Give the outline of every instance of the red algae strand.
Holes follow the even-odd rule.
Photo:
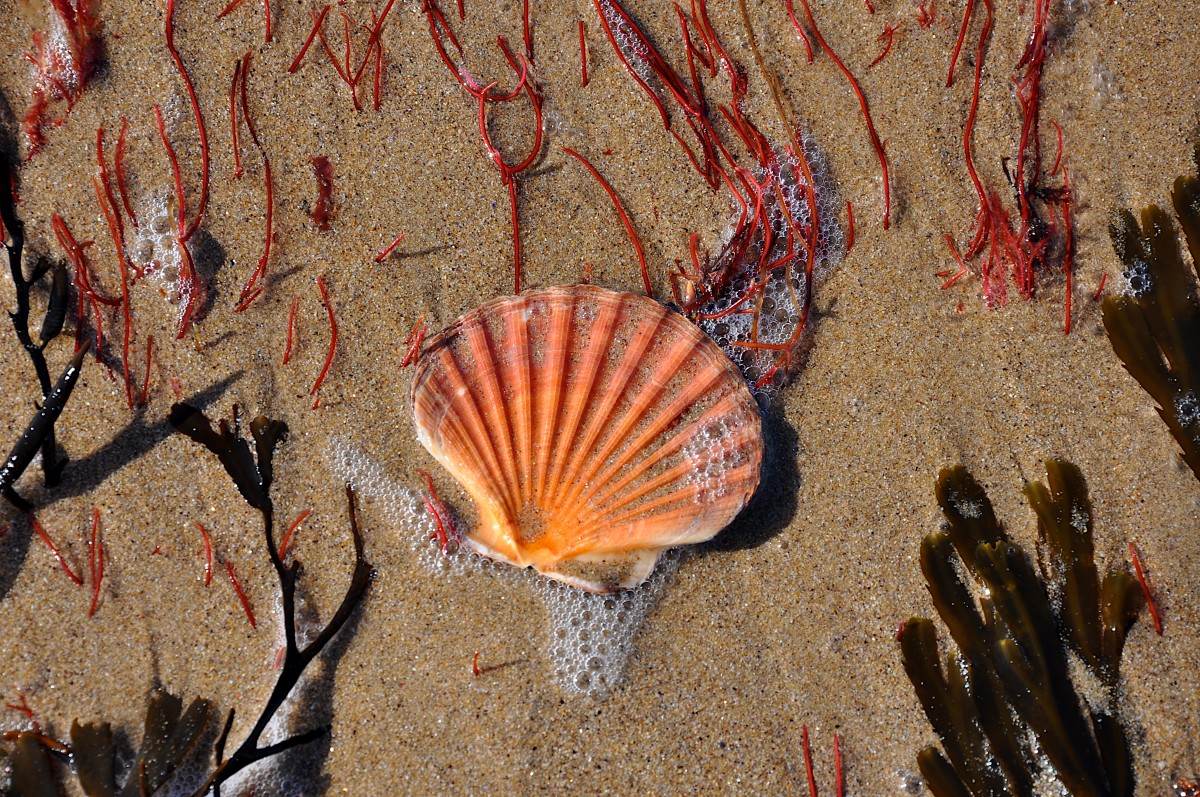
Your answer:
[[[328,156],[318,156],[311,159],[311,163],[317,180],[318,192],[317,199],[309,216],[321,233],[330,231],[330,221],[334,213],[333,192],[333,171]]]

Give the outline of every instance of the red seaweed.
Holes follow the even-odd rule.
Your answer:
[[[69,577],[76,584],[82,586],[84,582],[83,578],[75,573],[67,563],[65,559],[59,550],[33,514],[30,512],[29,517],[34,530],[47,546],[60,567]]]
[[[1156,632],[1160,637],[1164,632],[1162,617],[1158,605],[1154,597],[1135,543],[1129,542],[1129,556],[1142,592]]]
[[[639,263],[640,271],[647,296],[654,298],[654,294],[649,277],[644,252],[642,246],[631,221],[622,206],[613,188],[590,162],[577,152],[567,147],[563,147],[563,151],[575,158],[583,164],[604,189],[613,203],[624,225],[634,247]]]
[[[328,232],[330,228],[330,220],[334,211],[332,196],[333,190],[333,174],[331,164],[327,156],[318,156],[311,159],[318,186],[318,197],[310,215],[319,232]]]
[[[331,368],[337,348],[338,338],[338,326],[323,277],[317,276],[316,281],[322,302],[326,310],[331,331],[330,342],[327,355],[321,370],[310,392],[314,399],[311,409],[316,409],[319,404],[319,397],[318,392],[325,380]]]
[[[286,554],[289,549],[292,537],[301,524],[307,519],[312,510],[306,509],[289,525],[281,542],[279,548],[279,557],[282,559]]]
[[[257,623],[253,609],[248,597],[243,587],[237,578],[231,560],[226,559],[225,564],[230,581],[234,589],[238,599],[250,624],[253,629],[257,629]]]

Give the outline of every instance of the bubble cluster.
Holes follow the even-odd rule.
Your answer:
[[[648,83],[657,81],[648,64],[649,51],[634,27],[627,22],[615,9],[609,0],[602,0],[599,4],[603,16],[620,52],[630,66],[641,79]]]
[[[674,549],[660,557],[658,568],[647,582],[635,589],[607,595],[594,594],[548,579],[532,577],[535,591],[543,600],[550,615],[550,655],[554,665],[554,675],[562,687],[571,693],[602,696],[622,681],[626,667],[634,651],[633,641],[649,612],[657,602],[678,566],[680,554]]]
[[[729,427],[727,417],[722,416],[709,419],[684,447],[684,456],[692,465],[688,483],[699,485],[701,490],[696,497],[697,502],[710,501],[725,495],[728,490],[728,472],[746,462],[746,454]]]
[[[1177,396],[1174,401],[1174,410],[1175,416],[1180,425],[1185,428],[1196,426],[1200,426],[1200,403],[1194,391],[1187,391]]]
[[[144,275],[158,283],[170,304],[186,305],[192,290],[191,284],[181,279],[183,262],[173,225],[169,203],[165,194],[151,196],[145,205],[139,209],[138,214],[142,222],[132,234],[133,238],[129,250],[132,261],[143,271]]]
[[[1149,295],[1153,289],[1153,276],[1149,264],[1143,258],[1134,258],[1123,272],[1120,279],[1119,292],[1124,295],[1131,298],[1139,298]]]
[[[699,308],[697,319],[700,327],[722,347],[760,397],[770,399],[776,395],[782,380],[776,379],[757,385],[780,356],[780,351],[749,348],[743,344],[753,341],[777,345],[789,342],[803,318],[805,297],[809,294],[802,245],[793,242],[793,255],[788,257],[789,217],[799,229],[808,229],[812,222],[807,196],[811,189],[817,210],[816,247],[813,271],[814,289],[842,256],[844,240],[837,218],[838,208],[826,157],[807,136],[802,139],[813,182],[811,187],[804,178],[797,157],[779,153],[768,168],[755,170],[755,178],[762,186],[762,211],[774,238],[764,260],[761,238],[746,248],[739,262],[732,266],[732,278],[723,290]],[[735,312],[737,303],[753,288],[760,262],[775,263],[768,275],[755,313]],[[722,245],[729,243],[736,232],[740,209],[722,235]],[[751,301],[739,306],[743,309],[754,306]]]
[[[653,576],[639,588],[610,595],[597,595],[543,577],[530,570],[520,570],[474,553],[467,545],[453,545],[443,552],[435,540],[435,525],[420,493],[397,483],[379,465],[346,440],[333,439],[328,452],[331,470],[354,487],[360,496],[377,504],[426,571],[441,577],[454,578],[484,573],[526,586],[545,603],[549,617],[549,653],[558,683],[569,693],[601,696],[620,682],[633,651],[633,641],[644,620],[664,590],[681,557],[677,550],[664,553]]]

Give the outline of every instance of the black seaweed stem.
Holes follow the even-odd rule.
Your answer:
[[[2,242],[7,254],[15,291],[16,307],[9,315],[18,339],[30,358],[38,379],[43,405],[34,420],[14,448],[0,476],[0,489],[9,500],[21,509],[29,509],[29,504],[16,493],[13,485],[31,461],[35,452],[40,449],[45,486],[53,487],[59,484],[67,459],[57,457],[54,424],[74,386],[82,360],[79,353],[60,379],[57,388],[53,385],[44,352],[46,345],[62,331],[67,307],[67,277],[65,267],[40,260],[26,278],[24,262],[24,224],[16,214],[14,190],[15,173],[8,158],[0,152],[0,220],[9,240]],[[34,343],[29,329],[30,299],[31,289],[53,270],[50,298],[41,328],[40,343]],[[61,402],[56,411],[47,412],[53,398]]]
[[[170,421],[174,428],[204,446],[218,457],[248,503],[262,514],[268,554],[279,580],[285,638],[285,652],[277,681],[262,711],[247,736],[229,758],[224,758],[224,751],[234,719],[234,709],[230,711],[216,744],[217,767],[193,796],[200,797],[210,791],[219,797],[221,784],[243,769],[269,757],[322,737],[331,730],[328,725],[298,734],[266,747],[259,747],[262,734],[298,683],[308,665],[317,657],[349,619],[368,588],[374,572],[364,556],[363,540],[358,523],[355,494],[350,486],[346,486],[351,531],[355,548],[355,564],[350,583],[340,605],[324,629],[302,649],[298,644],[295,615],[295,594],[300,565],[296,560],[286,566],[280,557],[274,537],[273,505],[269,494],[273,473],[272,460],[275,448],[287,433],[286,424],[259,416],[249,424],[255,444],[255,457],[241,436],[235,414],[233,427],[221,420],[218,432],[201,411],[186,404],[172,406]]]

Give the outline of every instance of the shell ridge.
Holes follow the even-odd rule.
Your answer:
[[[639,328],[628,343],[615,372],[601,387],[600,395],[590,394],[589,399],[592,404],[599,397],[599,404],[590,413],[590,418],[582,440],[575,450],[581,454],[576,457],[576,464],[572,465],[554,497],[552,506],[569,506],[569,497],[582,489],[583,469],[591,467],[595,459],[592,452],[610,424],[613,409],[626,390],[631,380],[638,371],[643,358],[654,342],[655,335],[661,327],[668,311],[658,306],[660,312],[653,318],[653,329]],[[610,430],[610,437],[616,430]]]
[[[508,422],[507,411],[497,369],[492,364],[496,363],[495,353],[484,320],[478,316],[475,321],[464,329],[473,358],[480,377],[479,382],[483,391],[483,408],[490,420],[487,430],[496,451],[510,487],[509,493],[517,512],[521,511],[521,498],[518,492],[514,494],[513,489],[520,490],[511,446],[504,445],[504,441],[512,439],[512,432]],[[511,517],[517,517],[515,512]]]
[[[511,386],[511,393],[503,403],[509,423],[515,434],[517,453],[518,494],[522,507],[531,500],[533,487],[531,459],[532,421],[537,392],[532,384],[528,322],[529,302],[527,297],[523,297],[519,305],[521,312],[511,312],[506,315],[505,340],[500,346],[508,355],[501,360],[504,385]]]
[[[577,391],[583,387],[585,395],[590,396],[602,366],[607,360],[607,352],[611,347],[612,336],[616,329],[617,317],[611,302],[603,302],[596,322],[589,329],[588,347],[580,363],[580,369],[575,386]],[[547,496],[543,501],[545,506],[555,505],[555,499],[561,487],[564,467],[571,453],[578,450],[577,437],[582,416],[586,406],[578,401],[568,402],[566,423],[556,441]]]
[[[684,435],[675,435],[662,443],[616,482],[609,485],[609,480],[617,475],[627,462],[614,462],[589,488],[578,500],[600,506],[612,493],[617,492],[667,457],[672,455],[685,445],[689,438]],[[693,380],[687,392],[681,394],[661,413],[656,423],[647,428],[630,448],[643,449],[686,413],[695,403],[700,395],[708,391],[722,376],[714,375],[707,381]],[[705,422],[731,409],[725,402],[726,396],[737,396],[731,393],[718,400],[697,419],[697,423]],[[735,398],[730,404],[737,403]]]
[[[482,423],[482,416],[477,399],[450,347],[440,351],[443,370],[443,380],[452,388],[444,392],[452,397],[446,405],[448,409],[460,404],[467,410],[456,414],[472,442],[472,451],[479,459],[492,482],[498,486],[497,498],[511,508],[513,502],[503,478],[503,472],[500,466],[495,449],[495,442],[491,437],[486,423]],[[440,436],[446,420],[445,416],[437,422],[436,430]],[[441,382],[435,374],[433,378],[435,382]]]
[[[618,471],[630,462],[656,435],[647,437],[644,433],[631,441],[629,437],[638,424],[653,410],[659,410],[659,421],[664,421],[666,415],[674,408],[670,405],[664,409],[659,407],[659,401],[670,382],[696,347],[691,340],[686,345],[677,343],[671,347],[672,355],[657,360],[647,374],[646,383],[638,394],[631,400],[629,408],[619,420],[602,449],[590,461],[587,469],[566,499],[567,506],[578,501],[604,483],[614,470]],[[609,467],[604,466],[622,444],[625,448]],[[666,379],[658,378],[661,374],[667,374]],[[698,394],[703,391],[692,391],[689,384],[689,391]],[[602,467],[604,472],[596,477]],[[652,422],[651,427],[659,425]]]
[[[574,336],[574,322],[575,304],[573,296],[566,296],[564,302],[551,302],[551,313],[549,341],[559,341],[562,345],[551,348],[548,341],[546,356],[552,359],[546,369],[552,376],[550,387],[551,392],[546,409],[541,415],[541,430],[539,436],[538,478],[535,490],[535,500],[540,506],[543,502],[553,458],[552,446],[557,422],[562,415],[562,399],[569,379],[570,361],[567,355]]]
[[[638,520],[646,510],[656,510],[669,505],[674,501],[678,501],[679,505],[675,512],[686,512],[692,516],[689,505],[695,503],[706,488],[700,484],[692,484],[682,490],[656,498],[632,508],[623,513],[613,517],[614,524],[629,523]],[[737,493],[730,493],[718,498],[708,498],[702,502],[705,512],[695,518],[692,528],[701,524],[708,518],[726,515],[722,520],[722,529],[732,521],[749,500],[750,491],[744,490]],[[687,529],[683,529],[678,535],[668,538],[661,544],[667,547],[685,542]],[[733,468],[729,473],[743,478],[749,476],[752,469],[750,463]],[[660,513],[659,518],[668,518]]]

